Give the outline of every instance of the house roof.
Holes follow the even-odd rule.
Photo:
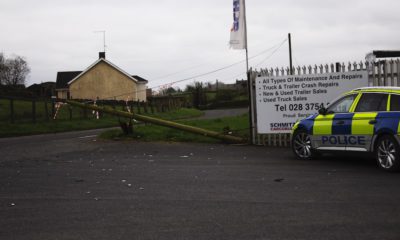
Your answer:
[[[130,75],[109,61],[103,58],[100,58],[85,70],[83,71],[72,71],[58,72],[57,75],[56,85],[56,89],[68,88],[68,85],[72,83],[99,63],[103,61],[104,62],[123,74],[125,75],[132,80],[138,83],[146,84],[149,81],[137,75]]]
[[[28,87],[27,88],[27,89],[31,89],[31,88],[33,89],[39,87],[55,87],[56,83],[54,82],[43,82],[41,83],[35,83],[31,85]]]
[[[103,62],[109,65],[127,77],[135,82],[139,83],[143,83],[144,82],[140,80],[135,78],[127,73],[123,70],[118,67],[109,61],[103,58],[100,58],[85,70],[84,71],[80,73],[67,83],[69,85],[75,81],[84,74],[101,62]],[[147,81],[146,79],[145,81]]]
[[[138,82],[147,83],[148,83],[148,80],[145,79],[137,75],[132,75],[132,77],[136,79]]]
[[[56,89],[68,88],[68,82],[75,78],[77,76],[81,74],[83,72],[81,71],[67,71],[63,72],[58,72],[57,74],[56,85]]]

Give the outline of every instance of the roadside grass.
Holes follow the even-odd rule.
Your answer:
[[[14,119],[16,123],[28,123],[32,121],[32,102],[30,101],[18,100],[14,100]],[[57,119],[63,120],[64,119],[70,119],[70,113],[73,119],[79,119],[83,117],[83,110],[76,108],[71,108],[71,113],[68,106],[64,105],[59,110],[57,115]],[[0,99],[0,122],[9,122],[10,116],[10,100]],[[44,101],[37,101],[35,109],[36,109],[36,121],[42,121],[47,120],[46,115],[46,105]],[[52,106],[51,101],[47,101],[47,110],[49,120],[54,116],[51,116],[52,112]]]
[[[201,111],[197,109],[193,108],[181,108],[181,109],[168,112],[163,112],[165,113],[160,112],[156,113],[142,114],[144,115],[157,118],[161,118],[165,120],[176,120],[192,118],[199,117],[203,115],[204,113]]]
[[[113,118],[107,118],[99,121],[94,119],[78,120],[59,120],[44,122],[39,122],[35,124],[31,123],[13,123],[15,124],[7,123],[0,123],[0,137],[10,137],[31,135],[49,133],[55,133],[72,131],[93,129],[100,128],[114,127],[118,125],[117,119]]]
[[[37,123],[32,123],[30,118],[17,119],[15,123],[10,123],[8,118],[5,119],[2,117],[0,121],[0,137],[7,137],[28,135],[48,133],[67,132],[67,131],[84,130],[100,128],[115,127],[119,126],[118,117],[107,115],[102,116],[100,119],[96,119],[89,109],[87,113],[88,118],[84,118],[81,109],[76,108],[72,108],[73,116],[72,120],[69,119],[69,106],[64,106],[60,110],[55,121],[50,117],[49,121],[42,119],[37,119]],[[151,114],[142,114],[169,120],[198,117],[203,114],[200,110],[184,108],[168,112]],[[26,103],[22,103],[19,110],[26,109]],[[126,121],[125,119],[121,118],[121,121]],[[5,116],[4,112],[3,116]]]
[[[180,130],[149,124],[139,124],[134,126],[134,130],[132,135],[126,135],[119,129],[107,130],[100,135],[100,138],[106,139],[123,140],[155,141],[193,142],[214,143],[222,141],[221,140],[190,133]],[[248,114],[244,114],[240,116],[220,118],[216,119],[188,120],[182,120],[177,122],[188,125],[215,131],[224,134],[229,134],[247,139],[249,136],[249,127]]]

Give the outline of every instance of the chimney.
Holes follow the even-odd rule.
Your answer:
[[[104,60],[106,58],[105,53],[106,52],[99,52],[99,59],[103,58]]]

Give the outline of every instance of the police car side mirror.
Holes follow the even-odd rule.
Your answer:
[[[327,113],[327,109],[323,107],[319,109],[318,113],[322,115],[326,115]]]

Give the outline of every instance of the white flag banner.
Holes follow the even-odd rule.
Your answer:
[[[246,49],[246,39],[245,34],[246,36],[245,15],[245,0],[233,0],[233,19],[234,21],[231,30],[230,37],[230,41],[229,43],[231,48],[236,49]]]

